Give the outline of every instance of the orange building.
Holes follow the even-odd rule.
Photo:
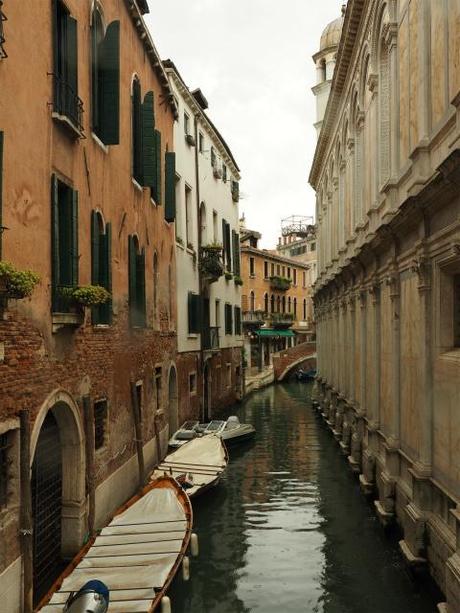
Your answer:
[[[241,228],[241,268],[243,284],[242,303],[246,366],[262,368],[271,364],[271,355],[275,352],[311,338],[313,334],[313,320],[312,303],[310,297],[311,287],[310,282],[310,265],[302,261],[281,256],[276,251],[260,249],[257,244],[261,236],[258,232]]]
[[[103,524],[108,516],[138,488],[139,476],[136,448],[143,452],[146,472],[153,465],[160,446],[164,452],[169,427],[177,426],[176,332],[173,127],[177,111],[168,80],[142,17],[148,9],[146,0],[44,0],[26,3],[16,2],[0,3],[5,16],[0,33],[0,376],[0,599],[4,612],[22,612],[22,550],[19,535],[20,409],[29,409],[34,549],[34,598],[36,602],[53,581],[62,564],[80,548],[88,531]],[[135,434],[135,422],[140,421],[140,436]]]

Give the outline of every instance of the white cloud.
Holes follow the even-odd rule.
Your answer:
[[[323,0],[319,3],[302,0],[176,0],[174,2],[150,3],[151,12],[146,19],[161,56],[173,60],[185,81],[192,88],[201,87],[210,104],[209,114],[231,148],[242,172],[241,190],[247,197],[239,203],[249,226],[262,232],[264,246],[273,248],[279,232],[281,218],[294,214],[314,214],[314,193],[308,185],[308,174],[316,143],[315,122],[315,103],[311,88],[315,82],[315,69],[311,57],[318,49],[322,30],[330,21],[339,16],[342,3],[338,0]]]

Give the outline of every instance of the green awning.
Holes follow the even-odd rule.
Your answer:
[[[295,337],[295,333],[290,329],[260,329],[255,331],[255,335],[266,338],[283,337]]]

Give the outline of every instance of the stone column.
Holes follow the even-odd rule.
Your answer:
[[[447,604],[446,613],[457,613],[460,609],[460,510],[451,510],[450,512],[454,519],[456,527],[456,552],[448,560],[446,566],[446,598]]]

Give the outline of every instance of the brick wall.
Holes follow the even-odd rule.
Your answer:
[[[279,379],[290,365],[295,363],[304,358],[307,363],[308,361],[308,368],[316,368],[316,358],[309,358],[312,354],[316,353],[316,343],[307,342],[306,343],[302,343],[281,352],[273,357],[273,363],[275,380],[279,380]],[[299,362],[297,367],[299,368],[304,364]]]

